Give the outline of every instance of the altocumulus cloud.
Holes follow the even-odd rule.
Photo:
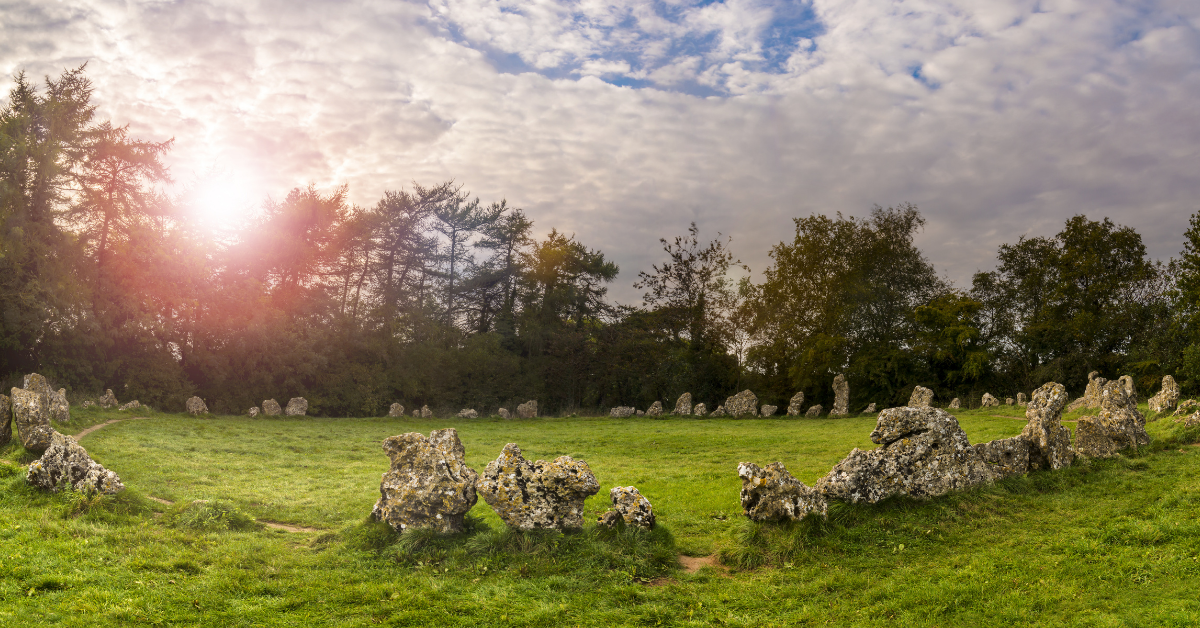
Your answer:
[[[732,234],[735,252],[757,272],[768,264],[767,249],[791,234],[791,218],[816,212],[864,215],[873,204],[917,203],[930,222],[918,242],[937,266],[962,285],[976,269],[992,267],[996,246],[1025,234],[1053,234],[1069,215],[1107,216],[1139,229],[1156,258],[1175,254],[1200,189],[1196,165],[1200,125],[1200,6],[1193,2],[852,0],[772,2],[434,0],[430,2],[305,2],[274,0],[159,2],[18,0],[0,6],[0,69],[40,76],[87,61],[102,114],[147,139],[177,138],[173,171],[181,181],[220,167],[246,175],[253,196],[281,195],[292,185],[349,183],[354,202],[371,205],[384,190],[454,178],[487,201],[502,198],[529,211],[541,232],[555,226],[606,252],[624,268],[613,294],[634,302],[633,276],[657,259],[657,238],[678,235],[695,219],[705,235]]]

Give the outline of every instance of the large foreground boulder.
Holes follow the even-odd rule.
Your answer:
[[[848,384],[843,374],[838,374],[833,381],[833,388],[835,395],[835,400],[829,416],[847,416],[849,413],[848,409],[849,391]]]
[[[208,413],[208,409],[204,401],[197,396],[193,396],[185,402],[185,408],[188,413],[194,415],[198,415]]]
[[[510,442],[504,448],[499,457],[490,463],[477,482],[477,490],[507,525],[520,530],[547,529],[573,530],[582,528],[583,503],[586,498],[597,493],[599,486],[587,463],[563,455],[550,462],[541,460],[531,463],[524,459],[518,446]]]
[[[677,400],[674,410],[674,415],[691,415],[693,408],[693,404],[691,392],[684,392]]]
[[[762,469],[753,463],[743,462],[738,465],[738,474],[742,481],[742,488],[740,494],[741,504],[747,517],[755,521],[775,521],[800,519],[812,512],[825,517],[828,507],[827,500],[819,490],[809,487],[792,476],[781,462],[775,462]]]
[[[1026,412],[1027,423],[1019,437],[1029,442],[1029,469],[1060,469],[1071,465],[1074,459],[1074,451],[1071,446],[1071,437],[1070,430],[1061,424],[1061,415],[1068,399],[1065,386],[1054,382],[1048,382],[1032,393]]]
[[[53,431],[50,444],[41,457],[29,465],[26,479],[30,484],[46,490],[57,491],[63,486],[70,485],[76,491],[88,493],[116,494],[125,488],[117,475],[91,459],[84,448],[71,437]]]
[[[799,391],[789,401],[787,409],[787,416],[802,416],[804,413],[802,406],[805,398],[803,391]]]
[[[604,513],[598,520],[600,524],[610,527],[614,527],[623,522],[626,526],[634,526],[650,530],[655,524],[655,517],[651,503],[633,485],[625,487],[615,487],[610,490],[610,501],[613,507]]]
[[[1159,393],[1155,395],[1148,400],[1148,404],[1149,410],[1156,413],[1167,412],[1175,410],[1180,398],[1180,388],[1171,375],[1165,375],[1162,381],[1162,388]]]
[[[934,394],[932,390],[921,386],[915,386],[913,391],[907,404],[910,407],[930,407]]]
[[[533,418],[537,417],[538,409],[536,400],[531,400],[523,404],[519,404],[517,408],[517,416],[520,418]]]
[[[297,397],[290,399],[285,409],[285,414],[288,416],[304,416],[306,415],[309,403],[304,397]]]
[[[411,528],[428,527],[443,533],[462,532],[464,525],[464,515],[477,503],[476,484],[479,474],[464,463],[465,450],[454,428],[431,431],[429,438],[415,432],[390,437],[383,442],[383,449],[391,461],[390,469],[381,476],[380,496],[372,512],[372,518],[388,523],[398,532]]]
[[[874,503],[894,495],[905,495],[919,498],[936,496],[995,480],[996,475],[971,444],[955,418],[943,409],[900,407],[886,409],[880,413],[875,430],[870,435],[871,440],[881,446],[869,451],[855,449],[816,484],[816,488],[827,497],[855,503],[861,502]]]
[[[52,435],[55,433],[50,424],[48,401],[45,396],[34,391],[18,388],[11,388],[12,417],[21,443],[26,450],[37,453],[43,452],[50,446]]]
[[[0,448],[6,445],[12,440],[12,424],[13,420],[12,407],[12,402],[9,396],[0,394]]]
[[[1151,439],[1145,430],[1145,417],[1137,410],[1136,397],[1130,394],[1130,388],[1118,381],[1106,383],[1100,393],[1101,410],[1098,415],[1081,417],[1078,421],[1075,436],[1074,450],[1083,455],[1095,458],[1108,458],[1116,456],[1119,451],[1149,444]]]
[[[272,399],[262,401],[262,410],[264,415],[269,416],[277,416],[282,413],[282,409],[276,400]]]
[[[748,389],[727,398],[723,406],[725,413],[732,417],[749,416],[753,416],[758,414],[758,400],[755,394]]]

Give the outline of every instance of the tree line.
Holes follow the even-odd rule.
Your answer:
[[[215,412],[239,413],[267,398],[307,397],[313,414],[350,416],[381,415],[393,401],[447,411],[470,407],[486,412],[536,397],[547,412],[565,413],[671,401],[684,391],[712,405],[740,389],[752,388],[764,402],[782,405],[798,390],[812,403],[830,402],[833,375],[846,373],[854,406],[902,404],[917,384],[932,388],[939,399],[1014,395],[1052,379],[1080,392],[1090,371],[1133,375],[1147,393],[1165,373],[1175,375],[1189,392],[1200,390],[1200,213],[1192,216],[1180,256],[1165,264],[1150,260],[1135,229],[1077,214],[1052,237],[1023,237],[998,249],[996,270],[977,273],[968,289],[942,278],[913,241],[926,222],[916,206],[874,207],[865,218],[818,215],[795,219],[794,237],[773,247],[768,267],[756,283],[720,234],[708,241],[693,223],[682,235],[662,240],[663,261],[637,273],[640,306],[619,305],[606,298],[619,267],[574,234],[536,228],[529,216],[502,200],[487,205],[453,181],[389,190],[370,208],[349,205],[347,188],[298,187],[279,200],[267,199],[247,226],[233,235],[219,235],[194,215],[188,189],[169,193],[172,178],[164,162],[173,142],[132,139],[127,128],[97,120],[91,85],[82,66],[36,86],[19,73],[0,114],[0,368],[8,388],[26,372],[39,371],[80,399],[112,388],[119,397],[174,411],[195,393]]]

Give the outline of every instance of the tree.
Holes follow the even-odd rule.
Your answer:
[[[446,286],[444,295],[445,325],[456,325],[456,291],[462,288],[458,283],[458,272],[466,264],[468,252],[466,244],[478,231],[495,222],[506,208],[498,202],[486,207],[482,207],[478,198],[469,201],[469,194],[460,192],[462,185],[454,188],[433,208],[433,229],[445,237],[445,263],[448,269],[444,277]]]

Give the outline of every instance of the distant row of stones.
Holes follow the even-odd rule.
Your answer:
[[[305,416],[309,405],[307,400],[302,397],[295,397],[290,399],[285,408],[281,408],[278,402],[274,399],[263,400],[261,408],[257,407],[250,408],[247,413],[249,417],[256,417],[260,415],[267,416],[277,416],[282,414],[288,416]],[[207,408],[203,411],[207,412]]]
[[[538,407],[536,399],[517,405],[515,418],[534,418],[538,416]],[[404,406],[399,403],[394,403],[389,407],[388,417],[397,418],[406,416]],[[433,418],[433,412],[426,404],[421,407],[412,411],[411,416],[418,418]],[[479,418],[479,413],[475,409],[467,408],[456,414],[456,418],[470,419]],[[500,407],[497,414],[504,419],[509,419],[515,416],[506,408]]]

